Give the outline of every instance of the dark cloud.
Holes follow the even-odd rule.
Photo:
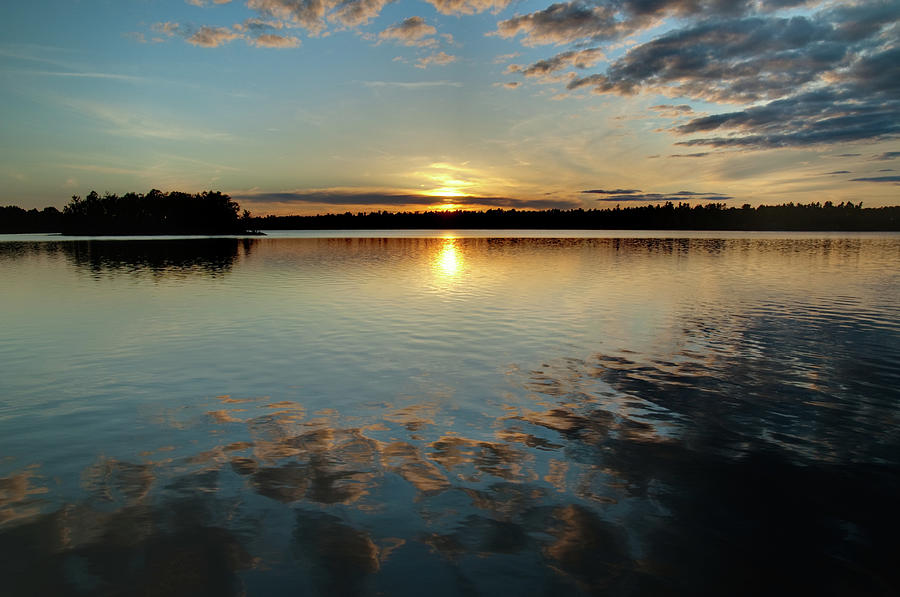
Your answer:
[[[888,183],[900,183],[900,176],[883,176],[879,177],[864,177],[851,179],[851,181],[865,182]]]
[[[670,157],[677,158],[697,158],[704,157],[711,154],[708,152],[695,152],[697,153],[683,154],[670,154],[669,158]]]
[[[900,151],[888,151],[890,152],[885,152],[873,159],[883,161],[892,160],[900,157]]]
[[[498,23],[497,34],[503,37],[514,37],[521,34],[525,45],[562,44],[584,39],[590,39],[596,41],[613,39],[621,35],[622,27],[617,18],[617,10],[611,6],[605,6],[577,1],[566,3],[555,3],[544,9],[525,15],[518,15]]]
[[[879,172],[890,172],[895,170],[892,168],[886,168],[884,169],[880,169]]]
[[[404,193],[333,191],[326,190],[248,194],[236,194],[232,195],[236,200],[249,203],[299,203],[341,206],[352,205],[395,206],[399,207],[435,204],[443,202],[461,206],[486,206],[508,208],[557,209],[567,209],[581,206],[577,201],[554,199],[519,199],[507,197],[489,197],[467,196],[438,197]]]
[[[851,171],[845,170],[836,170],[838,171],[834,171],[825,173],[825,175],[826,175],[847,174],[852,172]]]
[[[835,157],[857,157],[862,155],[859,153],[845,153],[843,154],[839,154]]]
[[[604,41],[613,40],[658,25],[660,19],[667,17],[686,18],[737,17],[753,13],[768,13],[784,8],[805,4],[805,0],[624,0],[597,1],[575,0],[570,2],[552,4],[547,8],[523,15],[518,15],[498,23],[496,34],[506,38],[521,35],[524,45],[553,44],[557,45],[581,41]]]
[[[593,189],[591,190],[584,190],[580,192],[585,193],[601,194],[610,195],[619,195],[639,193],[642,191],[634,189],[615,189],[611,190],[599,189]]]
[[[588,89],[594,93],[632,95],[644,92],[660,93],[711,102],[740,104],[747,107],[725,113],[695,118],[673,130],[682,136],[714,131],[717,135],[685,141],[679,144],[754,149],[812,145],[891,138],[900,134],[900,51],[895,34],[900,23],[900,1],[880,0],[835,6],[824,2],[810,2],[814,9],[803,15],[781,16],[773,13],[798,2],[721,2],[649,0],[634,2],[620,1],[615,25],[594,29],[591,35],[574,36],[578,29],[566,29],[540,12],[504,22],[526,36],[525,43],[562,39],[560,31],[572,33],[567,40],[592,39],[595,34],[610,39],[623,29],[632,32],[642,27],[641,17],[671,15],[684,19],[684,25],[630,49],[603,71],[569,80],[568,90]],[[581,4],[551,5],[558,17],[577,12],[583,19],[567,18],[564,23],[586,22],[597,14]],[[672,119],[682,116],[669,107],[653,107]]]
[[[709,201],[723,201],[731,199],[732,197],[716,193],[708,193],[683,190],[671,193],[647,193],[634,189],[591,189],[580,192],[585,194],[589,193],[594,194],[605,195],[596,199],[596,201],[605,202],[615,202],[638,201],[646,202],[651,201],[676,201],[694,198]]]
[[[588,86],[598,93],[636,94],[644,87],[651,90],[667,88],[679,95],[712,101],[749,102],[780,97],[817,78],[823,73],[843,65],[848,53],[848,46],[833,39],[836,33],[832,25],[803,17],[782,18],[754,17],[722,21],[706,21],[688,28],[676,30],[634,48],[610,66],[606,73],[573,81],[569,85],[570,90]]]

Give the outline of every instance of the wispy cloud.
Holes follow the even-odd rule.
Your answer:
[[[176,141],[192,140],[197,141],[230,141],[233,137],[228,133],[203,129],[170,120],[157,114],[143,112],[133,106],[118,106],[100,102],[65,99],[60,102],[65,106],[83,115],[96,120],[103,124],[107,133],[132,137]]]
[[[858,182],[890,183],[900,183],[900,176],[883,176],[879,177],[863,177],[851,179],[851,181]]]
[[[580,192],[584,194],[594,194],[601,195],[596,200],[602,202],[638,202],[683,201],[693,199],[705,201],[726,201],[732,199],[733,197],[718,193],[699,192],[683,190],[670,193],[644,192],[636,189],[589,189]]]
[[[439,80],[437,81],[363,81],[362,83],[364,86],[376,88],[383,87],[392,87],[410,89],[421,89],[439,87],[463,87],[463,82],[444,80]]]
[[[509,208],[549,209],[558,208],[563,209],[577,207],[581,203],[564,199],[521,199],[510,197],[486,196],[431,196],[404,192],[353,190],[355,189],[322,189],[267,193],[263,192],[242,194],[233,192],[232,196],[239,201],[250,203],[292,203],[339,206],[355,205],[366,206],[419,207],[448,203],[459,206],[479,206]]]
[[[640,193],[642,191],[635,189],[591,189],[581,191],[582,193],[589,194],[613,195],[617,195],[632,194]]]
[[[211,4],[206,0],[185,0],[187,4],[195,6],[202,7]],[[231,2],[231,0],[211,0],[212,4],[227,4]]]
[[[17,71],[9,71],[28,75],[57,77],[99,79],[115,80],[133,82],[143,82],[149,80],[145,77],[115,73],[93,72],[74,72],[52,71],[30,70],[19,70]]]

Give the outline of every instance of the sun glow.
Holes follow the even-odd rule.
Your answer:
[[[439,252],[435,257],[434,264],[436,271],[445,279],[451,279],[459,274],[462,264],[462,260],[457,243],[457,239],[453,237],[445,237]]]

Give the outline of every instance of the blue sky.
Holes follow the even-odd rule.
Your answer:
[[[310,213],[351,210],[504,207],[592,207],[663,200],[726,201],[732,204],[861,200],[871,206],[897,204],[900,169],[900,25],[900,2],[802,2],[795,0],[628,0],[560,3],[493,0],[434,0],[430,1],[334,0],[5,2],[0,9],[0,203],[27,207],[62,206],[73,193],[217,189],[231,194],[254,213]]]

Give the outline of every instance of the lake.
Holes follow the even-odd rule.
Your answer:
[[[36,235],[0,236],[0,575],[3,595],[439,595],[890,594],[900,592],[900,515],[900,234],[850,234],[522,231],[276,232],[263,238],[77,239]]]

